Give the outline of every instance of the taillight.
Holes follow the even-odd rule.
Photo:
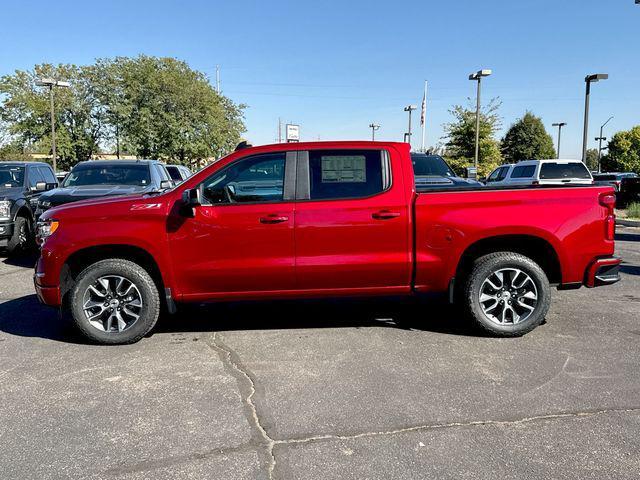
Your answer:
[[[608,240],[614,240],[615,236],[615,210],[616,197],[614,193],[602,193],[599,198],[599,202],[603,207],[607,208],[607,215],[605,219],[605,238]]]
[[[608,192],[606,193],[602,193],[599,198],[599,204],[608,209],[609,213],[613,214],[615,206],[616,200],[616,194]]]

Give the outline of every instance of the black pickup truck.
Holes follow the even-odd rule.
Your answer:
[[[0,165],[0,249],[6,249],[10,255],[26,250],[34,244],[34,234],[35,230],[34,215],[35,208],[39,197],[43,192],[56,188],[58,184],[51,166],[41,162],[2,161]]]
[[[52,207],[72,202],[97,198],[115,196],[155,192],[173,187],[174,183],[171,179],[164,164],[156,160],[93,160],[80,162],[74,166],[65,178],[60,187],[42,194],[37,202],[36,219],[45,211]]]

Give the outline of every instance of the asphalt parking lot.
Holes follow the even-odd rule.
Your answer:
[[[623,281],[609,288],[556,292],[548,321],[523,339],[480,338],[466,328],[453,309],[421,306],[412,321],[387,302],[312,302],[233,304],[191,309],[160,323],[157,332],[132,346],[105,347],[86,344],[56,312],[38,304],[31,284],[31,259],[0,261],[0,479],[90,478],[349,479],[482,478],[638,478],[640,462],[640,229],[618,229],[618,254],[624,258]]]

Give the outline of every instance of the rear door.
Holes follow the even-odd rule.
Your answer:
[[[509,176],[509,184],[516,185],[530,185],[533,183],[536,169],[536,164],[527,164],[525,165],[515,165],[512,169]]]
[[[410,199],[405,198],[405,189],[399,157],[392,162],[390,156],[399,154],[394,150],[372,149],[321,149],[299,152],[297,170],[295,230],[297,288],[304,290],[362,293],[380,291],[408,291],[410,283]]]

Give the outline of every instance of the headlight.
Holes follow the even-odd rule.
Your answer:
[[[0,201],[0,220],[7,220],[11,218],[10,209],[11,211],[11,202],[6,200],[2,201]]]
[[[39,242],[41,242],[53,234],[57,230],[59,226],[59,221],[52,219],[41,221],[37,223],[37,231],[36,235]]]

